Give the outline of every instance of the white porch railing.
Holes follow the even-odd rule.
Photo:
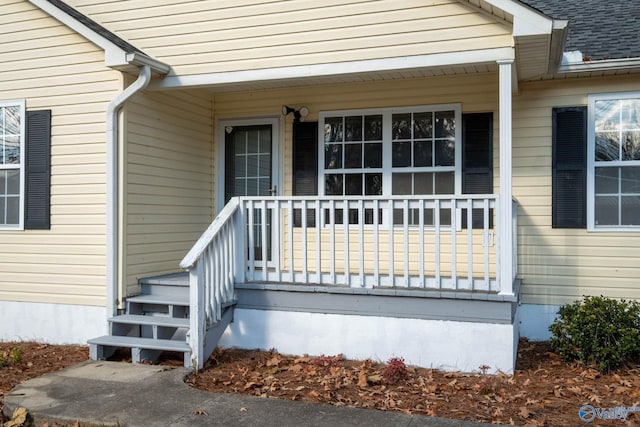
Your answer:
[[[466,195],[462,196],[411,196],[343,198],[307,197],[242,198],[240,202],[246,221],[246,233],[247,257],[238,261],[246,263],[241,281],[256,281],[348,286],[355,287],[399,287],[496,291],[500,290],[497,265],[500,261],[493,226],[498,197],[494,195]]]
[[[239,200],[235,197],[223,209],[180,263],[180,267],[189,271],[190,319],[190,328],[187,340],[192,350],[192,366],[201,368],[205,358],[204,352],[205,346],[204,342],[208,329],[222,318],[223,308],[235,302],[235,287],[236,277],[242,274],[238,272],[238,268],[243,268],[244,264],[238,255],[243,247],[243,233],[244,225],[241,220],[241,211]]]
[[[209,328],[221,319],[224,307],[235,302],[234,284],[246,282],[265,282],[373,288],[380,287],[497,292],[501,290],[500,262],[513,262],[513,277],[507,279],[510,286],[515,278],[517,263],[517,205],[514,201],[512,224],[514,254],[502,254],[497,245],[498,195],[467,195],[463,196],[413,196],[336,198],[332,197],[304,197],[232,198],[179,265],[190,272],[190,330],[188,340],[193,352],[193,365],[201,367],[205,357],[203,340]]]

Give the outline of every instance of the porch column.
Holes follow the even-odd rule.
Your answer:
[[[498,212],[498,247],[500,256],[498,269],[500,289],[500,295],[513,295],[513,266],[512,213],[513,209],[512,204],[512,72],[513,60],[498,60],[499,70],[499,132],[500,192]]]

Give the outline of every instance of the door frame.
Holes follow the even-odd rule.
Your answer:
[[[277,195],[282,194],[283,174],[280,169],[281,159],[281,149],[282,137],[280,129],[281,120],[280,117],[257,117],[255,118],[229,119],[218,119],[216,122],[216,148],[215,152],[216,158],[214,176],[215,183],[214,187],[215,193],[213,198],[214,204],[214,214],[216,215],[223,209],[225,201],[225,130],[227,126],[233,126],[272,125],[272,185],[277,186]]]

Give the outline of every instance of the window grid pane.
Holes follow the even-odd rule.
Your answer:
[[[457,131],[455,110],[417,110],[398,113],[387,110],[380,114],[356,114],[332,115],[320,120],[324,136],[324,160],[320,160],[321,168],[324,163],[324,194],[328,196],[393,195],[455,194],[456,148]],[[356,210],[348,214],[348,223],[356,223],[361,220],[367,221],[372,212],[365,212],[365,218],[359,218]],[[450,213],[442,212],[441,225],[450,224]],[[333,219],[337,225],[343,221],[343,212],[337,213]],[[419,218],[417,211],[410,214],[411,223],[416,224]],[[426,224],[433,220],[433,212],[425,212]],[[385,137],[383,122],[390,125]],[[389,153],[391,158],[383,160],[383,153]],[[328,221],[328,212],[323,215]]]
[[[640,99],[606,99],[594,101],[594,130],[593,153],[595,162],[594,175],[594,226],[602,227],[640,226],[640,156]]]

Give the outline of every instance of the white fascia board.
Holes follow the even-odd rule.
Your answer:
[[[151,69],[160,74],[167,74],[170,70],[170,66],[147,56],[139,52],[127,52],[106,38],[102,36],[49,2],[45,0],[29,0],[32,4],[45,12],[105,51],[105,66],[114,68],[123,67],[131,64],[138,66],[150,65]]]
[[[87,27],[83,24],[45,0],[28,0],[34,5],[76,32],[105,51],[105,66],[114,67],[128,65],[127,58],[127,52],[108,40]]]
[[[515,56],[514,49],[510,47],[462,52],[453,52],[425,55],[333,63],[237,71],[190,75],[184,75],[168,76],[161,80],[152,82],[148,88],[157,90],[186,87],[209,86],[255,82],[320,77],[390,71],[432,67],[454,66],[468,64],[489,63],[501,60],[513,60]]]
[[[513,16],[513,37],[547,34],[551,34],[553,27],[553,19],[517,1],[511,0],[484,0],[489,4]]]

